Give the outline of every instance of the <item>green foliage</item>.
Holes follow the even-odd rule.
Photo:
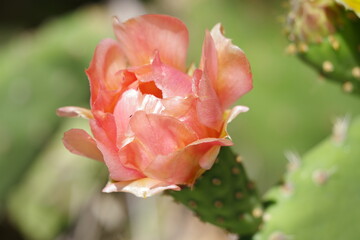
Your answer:
[[[83,70],[87,67],[96,44],[104,36],[110,34],[111,27],[106,28],[102,25],[111,25],[99,20],[106,19],[103,10],[93,8],[76,13],[50,23],[43,27],[35,34],[25,34],[11,41],[1,49],[0,64],[0,109],[1,113],[0,128],[0,202],[4,201],[7,193],[15,184],[20,182],[23,176],[40,150],[47,144],[48,140],[57,129],[61,121],[55,114],[56,108],[66,105],[80,105],[87,106],[89,96],[88,91],[88,82]]]
[[[229,147],[223,147],[221,150],[217,160],[211,170],[206,172],[198,179],[193,188],[185,188],[180,191],[168,191],[171,196],[177,201],[182,203],[191,209],[203,221],[209,222],[244,237],[250,236],[256,232],[261,221],[262,209],[261,203],[253,182],[250,181],[247,177],[240,157],[236,157]]]
[[[284,185],[270,192],[268,198],[276,203],[269,208],[264,215],[265,223],[260,233],[256,236],[255,240],[269,239],[273,240],[280,239],[288,240],[305,239],[357,239],[360,235],[360,230],[355,223],[360,222],[360,209],[356,207],[360,200],[360,193],[358,185],[354,182],[360,177],[360,150],[359,146],[360,138],[360,118],[356,118],[353,122],[347,133],[347,125],[346,120],[339,122],[335,125],[333,135],[309,152],[302,161],[298,162],[294,161],[290,168],[285,180]]]

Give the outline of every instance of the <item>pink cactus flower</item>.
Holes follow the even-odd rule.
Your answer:
[[[63,143],[70,152],[105,162],[111,179],[102,191],[113,192],[119,191],[130,192],[140,197],[147,197],[167,189],[179,190],[181,185],[191,186],[204,171],[211,168],[221,147],[232,145],[227,129],[227,124],[240,113],[247,111],[248,107],[238,106],[228,109],[237,99],[252,89],[252,78],[249,63],[243,51],[223,36],[221,24],[217,24],[210,32],[206,31],[201,60],[199,68],[186,71],[186,57],[188,45],[188,31],[184,23],[173,17],[162,15],[143,15],[122,23],[115,19],[114,28],[117,40],[107,39],[100,42],[96,49],[90,66],[86,71],[90,82],[91,98],[91,110],[78,107],[64,107],[57,110],[58,115],[70,117],[80,116],[89,120],[93,137],[81,129],[71,129],[64,134]]]

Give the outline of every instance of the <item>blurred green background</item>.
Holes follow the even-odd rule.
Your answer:
[[[187,0],[169,1],[165,0],[141,1],[130,0],[96,1],[1,1],[0,8],[0,204],[0,239],[189,239],[201,239],[193,234],[186,238],[185,230],[179,235],[176,228],[157,229],[169,217],[165,209],[175,207],[160,198],[138,200],[124,194],[103,194],[99,192],[107,179],[105,168],[102,164],[72,155],[65,150],[61,142],[62,132],[75,127],[87,128],[87,121],[78,119],[60,119],[55,114],[56,108],[68,105],[88,107],[89,89],[84,70],[88,66],[96,45],[102,38],[113,37],[111,26],[113,14],[123,19],[143,13],[154,13],[169,14],[180,18],[188,25],[190,36],[189,63],[199,61],[205,29],[211,29],[214,24],[221,22],[225,29],[225,34],[244,50],[251,63],[254,80],[254,89],[240,100],[239,104],[249,106],[250,111],[239,116],[230,126],[230,133],[235,144],[234,148],[243,158],[250,176],[256,181],[261,193],[279,181],[286,166],[285,152],[292,151],[301,155],[329,134],[333,123],[337,117],[347,115],[354,116],[360,112],[356,97],[344,94],[337,85],[322,81],[317,74],[296,58],[285,53],[287,41],[281,30],[286,9],[282,1],[250,0]],[[180,218],[191,217],[183,214],[173,214]],[[138,233],[138,226],[145,234]],[[157,220],[157,226],[153,221],[154,216]],[[97,5],[89,4],[98,1]],[[157,208],[155,212],[149,208]]]

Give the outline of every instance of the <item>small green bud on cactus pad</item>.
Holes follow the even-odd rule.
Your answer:
[[[306,154],[296,167],[289,169],[284,185],[269,192],[268,197],[274,204],[267,209],[264,215],[264,224],[259,234],[253,238],[257,240],[275,240],[279,239],[288,240],[355,240],[359,239],[360,231],[358,225],[360,221],[360,209],[358,205],[360,201],[360,190],[359,186],[360,172],[360,118],[359,116],[347,130],[348,123],[346,119],[336,123],[334,128],[333,135]]]
[[[325,77],[342,85],[342,89],[346,92],[360,94],[360,20],[354,12],[347,10],[333,0],[291,0],[291,10],[288,16],[287,24],[286,28],[289,40],[292,42],[288,49],[292,53],[296,53],[300,58],[318,71],[320,75]]]
[[[236,157],[229,147],[222,147],[220,153],[216,162],[212,168],[204,173],[197,181],[192,189],[187,187],[178,192],[174,191],[167,191],[178,202],[182,203],[193,211],[203,221],[209,222],[225,229],[230,232],[239,234],[242,240],[251,237],[257,231],[262,219],[262,205],[259,197],[256,191],[254,183],[250,181],[246,175],[240,156]]]

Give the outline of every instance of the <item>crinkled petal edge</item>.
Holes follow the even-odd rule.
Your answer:
[[[56,112],[58,116],[63,117],[81,117],[87,119],[92,119],[94,118],[92,113],[91,110],[85,108],[73,106],[68,106],[64,107],[58,108]]]
[[[141,178],[143,179],[139,179],[132,181],[115,182],[110,180],[107,184],[103,189],[102,191],[106,193],[117,192],[128,192],[134,194],[135,196],[144,198],[149,197],[162,192],[166,190],[174,190],[179,191],[181,188],[178,186],[173,184],[169,184],[165,182],[159,180],[148,178]]]

